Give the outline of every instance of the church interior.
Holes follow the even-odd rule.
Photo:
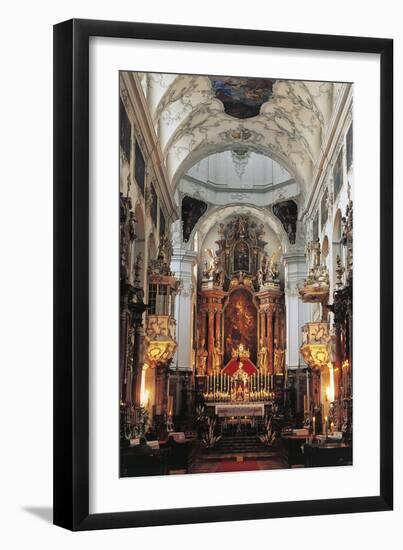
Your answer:
[[[239,77],[121,72],[119,105],[120,205],[120,350],[119,359],[120,477],[352,465],[353,434],[352,319],[353,255],[353,169],[352,84]]]

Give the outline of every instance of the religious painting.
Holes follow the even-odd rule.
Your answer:
[[[290,244],[294,244],[296,237],[296,224],[298,216],[298,208],[296,203],[292,200],[288,200],[273,205],[273,212],[280,220],[288,236]]]
[[[216,98],[223,102],[226,113],[236,118],[243,119],[254,117],[259,114],[261,106],[266,102],[270,100],[273,94],[273,85],[275,81],[268,79],[229,77],[210,77],[213,86],[213,90]]]
[[[207,208],[207,204],[202,201],[189,196],[185,196],[182,200],[182,212],[183,234],[183,238],[184,242],[188,242],[193,229],[200,218],[206,212]]]
[[[155,227],[157,227],[158,213],[158,199],[153,183],[151,183],[150,188],[150,211],[151,219]]]
[[[321,200],[321,228],[323,229],[327,221],[328,217],[328,192],[326,189]]]
[[[119,133],[120,139],[120,146],[121,150],[127,159],[130,159],[131,134],[131,125],[123,102],[120,98],[119,107],[119,117],[120,123],[119,127],[120,129]]]
[[[353,124],[351,124],[346,137],[346,159],[347,171],[349,171],[352,165],[353,157]]]
[[[144,197],[145,179],[145,162],[143,154],[139,145],[138,141],[136,141],[135,148],[135,178],[141,192]]]
[[[340,191],[343,184],[343,149],[341,149],[338,155],[334,168],[333,172],[334,188],[334,196],[337,197]]]
[[[160,207],[159,216],[159,232],[160,236],[164,235],[165,233],[166,228],[165,217],[163,210]]]
[[[234,350],[238,349],[240,345],[250,352],[251,359],[256,365],[257,345],[257,312],[256,307],[253,302],[252,294],[245,289],[241,288],[235,290],[230,294],[224,314],[224,340],[225,344],[224,359],[225,364],[230,361]]]
[[[390,508],[392,486],[383,474],[390,467],[391,449],[385,442],[391,433],[390,373],[391,369],[390,282],[383,272],[390,270],[390,187],[388,150],[390,70],[382,70],[380,106],[375,63],[339,62],[335,50],[340,45],[344,62],[349,49],[381,50],[382,68],[391,69],[391,41],[262,33],[233,29],[185,29],[78,20],[64,23],[55,36],[55,53],[63,42],[65,53],[57,55],[55,95],[64,94],[71,104],[56,103],[56,228],[59,235],[56,301],[67,296],[56,324],[56,477],[58,509],[54,519],[75,529],[225,519],[286,515]],[[375,316],[368,314],[368,293],[355,291],[370,281],[372,302],[374,289],[381,288],[381,353]],[[328,538],[300,534],[310,545],[344,537],[338,524]],[[156,40],[88,40],[100,32]],[[355,186],[353,167],[364,167],[375,176]],[[354,233],[367,239],[368,252],[354,256],[361,246]],[[294,46],[308,46],[320,51],[295,55]],[[237,40],[271,47],[233,46]],[[88,63],[77,62],[77,52],[94,67],[87,75]],[[353,123],[359,143],[353,151]],[[91,151],[88,167],[81,152]],[[118,71],[120,51],[125,68]],[[75,166],[73,180],[66,166]],[[216,545],[205,536],[202,544]]]
[[[242,470],[352,464],[352,213],[351,186],[343,176],[345,151],[347,164],[352,166],[352,85],[341,85],[350,107],[332,102],[336,88],[330,83],[241,76],[173,75],[123,72],[120,76],[121,95],[120,150],[120,258],[121,268],[119,393],[120,421],[120,476],[163,475]],[[129,108],[123,100],[133,101],[143,94],[142,103]],[[333,145],[323,142],[323,126]],[[335,449],[331,453],[321,452],[323,444]],[[146,136],[140,133],[152,121]]]
[[[233,260],[234,272],[238,271],[249,272],[250,266],[250,261],[249,246],[244,240],[240,240],[235,244],[233,252]]]

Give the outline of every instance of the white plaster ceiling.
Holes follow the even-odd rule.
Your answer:
[[[273,85],[272,97],[261,106],[259,114],[251,118],[239,119],[225,113],[223,103],[215,97],[211,81],[208,76],[149,74],[142,78],[142,84],[164,155],[167,168],[174,188],[189,169],[210,154],[230,150],[237,146],[268,156],[281,165],[300,184],[303,195],[309,193],[314,167],[320,155],[322,140],[332,113],[333,97],[333,83],[276,80]]]
[[[206,157],[193,166],[186,174],[200,182],[219,188],[227,187],[225,188],[247,189],[254,191],[262,191],[273,185],[284,184],[292,179],[288,171],[279,164],[267,156],[248,151],[244,154],[242,149],[240,156],[236,150],[212,154]]]

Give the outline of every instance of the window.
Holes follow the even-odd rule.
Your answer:
[[[327,190],[326,190],[323,195],[321,201],[321,229],[323,230],[328,218],[328,211],[327,204],[328,194]]]
[[[346,155],[347,171],[349,171],[353,163],[353,124],[351,124],[346,137]]]
[[[337,158],[333,173],[334,183],[334,196],[337,197],[343,184],[343,150],[341,149]]]
[[[160,209],[160,221],[159,232],[160,236],[164,235],[165,233],[165,217],[161,208]]]
[[[313,224],[312,233],[313,241],[315,242],[318,240],[319,236],[319,212],[317,212],[314,219]]]
[[[139,145],[136,140],[135,149],[135,178],[143,196],[144,196],[145,174],[145,163],[143,155]]]
[[[151,182],[150,189],[151,201],[150,212],[151,218],[153,223],[155,227],[157,227],[158,207],[158,198],[153,184]]]
[[[122,99],[120,99],[119,106],[119,116],[120,136],[119,140],[121,149],[126,158],[127,161],[130,162],[131,136],[131,124],[124,105]]]

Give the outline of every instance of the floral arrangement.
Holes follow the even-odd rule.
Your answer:
[[[216,423],[216,421],[213,417],[208,417],[207,420],[207,430],[204,435],[202,439],[203,442],[207,449],[208,448],[213,448],[221,438],[221,435],[217,435],[219,436],[214,435]]]
[[[271,417],[265,419],[264,430],[264,434],[260,435],[259,436],[260,441],[266,446],[270,447],[273,445],[276,435],[275,437],[275,433],[273,430],[272,421],[272,417],[270,416]]]

